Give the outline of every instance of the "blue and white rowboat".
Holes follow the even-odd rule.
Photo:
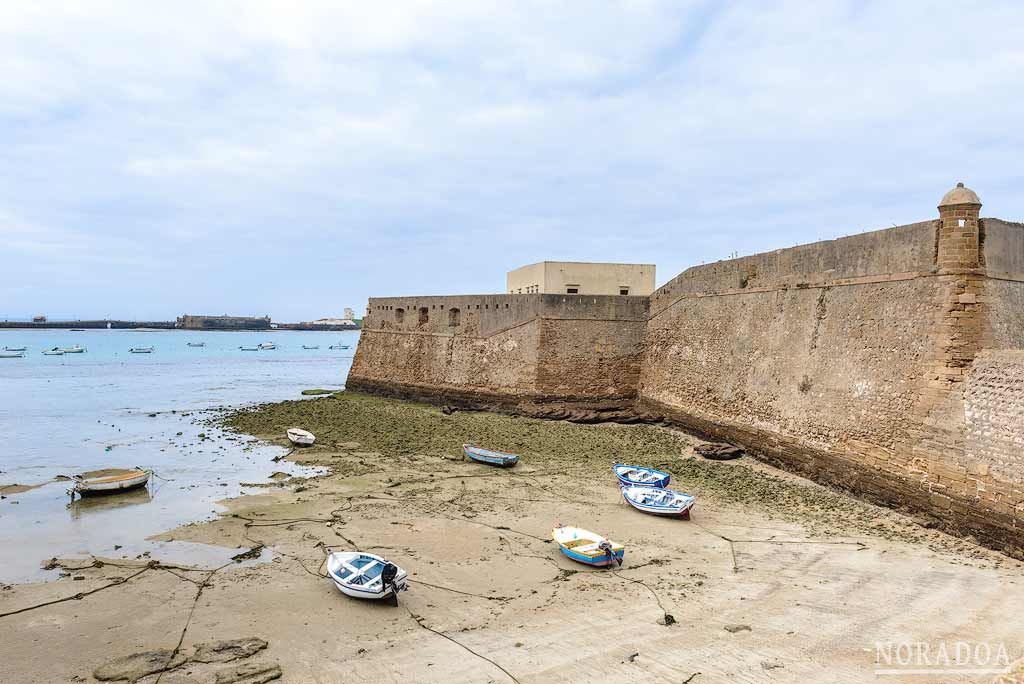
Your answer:
[[[465,444],[463,446],[464,454],[471,459],[478,462],[501,467],[510,467],[515,465],[518,461],[518,455],[490,450],[471,445]]]
[[[671,477],[669,473],[651,468],[639,466],[622,464],[614,464],[613,471],[621,486],[657,487],[664,488],[669,484]]]
[[[622,565],[625,547],[621,544],[606,539],[592,532],[579,528],[568,526],[556,525],[552,531],[552,537],[559,546],[562,553],[572,560],[589,565],[599,567],[605,567],[614,564]]]
[[[668,489],[651,487],[630,486],[621,488],[623,496],[628,503],[638,510],[651,514],[689,519],[691,509],[695,502],[694,496]]]
[[[335,552],[328,554],[327,567],[330,577],[340,591],[350,597],[377,600],[390,597],[397,597],[397,592],[407,589],[407,574],[403,569],[379,556],[370,553],[354,552]]]

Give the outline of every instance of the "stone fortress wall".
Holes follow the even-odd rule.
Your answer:
[[[640,419],[659,419],[744,446],[753,455],[874,500],[924,513],[950,531],[974,535],[984,543],[1024,558],[1024,225],[979,217],[980,202],[972,191],[959,186],[944,197],[938,219],[691,268],[659,288],[650,298],[537,295],[373,299],[348,383],[349,388],[546,415],[544,407],[572,405]],[[460,310],[457,326],[449,318],[452,307]]]

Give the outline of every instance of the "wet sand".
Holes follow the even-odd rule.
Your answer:
[[[530,682],[601,680],[660,682],[742,682],[993,681],[994,674],[934,679],[909,674],[876,678],[876,642],[1004,642],[1012,662],[1023,657],[1021,605],[1024,564],[923,527],[896,512],[871,506],[750,460],[711,462],[693,454],[696,438],[655,426],[579,425],[477,413],[442,414],[437,408],[348,394],[243,409],[227,418],[228,427],[281,443],[287,427],[305,427],[318,435],[316,447],[291,452],[297,463],[330,467],[331,474],[316,478],[276,478],[253,494],[227,501],[228,513],[156,537],[253,550],[237,562],[193,568],[124,560],[68,562],[59,581],[8,586],[0,590],[0,682],[92,681],[92,671],[116,657],[163,648],[163,662],[179,663],[208,641],[260,637],[268,647],[225,664],[193,660],[139,682],[267,681],[279,666],[283,681]],[[366,550],[386,556],[408,570],[412,582],[396,607],[345,598],[323,574],[326,548]],[[617,459],[665,467],[673,473],[673,486],[698,496],[691,521],[646,516],[623,503],[609,468]],[[555,522],[583,526],[626,544],[625,564],[617,571],[591,569],[563,558],[549,538]],[[522,454],[514,469],[496,469],[460,460],[463,441]],[[243,666],[257,674],[232,681],[225,671]],[[267,477],[280,465],[267,461]]]

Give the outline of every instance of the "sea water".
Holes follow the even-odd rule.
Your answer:
[[[40,580],[54,575],[40,569],[45,559],[88,555],[135,558],[140,555],[195,564],[221,562],[234,551],[183,542],[147,542],[148,538],[187,522],[211,518],[225,509],[216,502],[251,490],[241,483],[265,483],[275,470],[304,476],[315,471],[271,460],[285,449],[224,433],[204,423],[214,409],[301,397],[301,390],[311,388],[342,389],[358,339],[358,332],[268,331],[264,332],[0,330],[0,347],[28,347],[24,358],[0,359],[0,485],[40,486],[20,493],[9,487],[0,492],[0,582]],[[129,468],[139,466],[153,469],[156,474],[146,491],[70,502],[68,482],[53,478],[106,468]],[[84,353],[47,356],[41,350],[77,345],[87,349]],[[239,350],[265,342],[276,343],[277,349],[254,352]],[[152,354],[132,354],[130,348],[154,347]],[[348,350],[328,349],[332,345],[348,345]]]

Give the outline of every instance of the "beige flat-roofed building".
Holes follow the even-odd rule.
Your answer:
[[[655,264],[635,264],[546,261],[521,267],[507,273],[507,292],[511,294],[565,294],[647,296],[655,290]]]

